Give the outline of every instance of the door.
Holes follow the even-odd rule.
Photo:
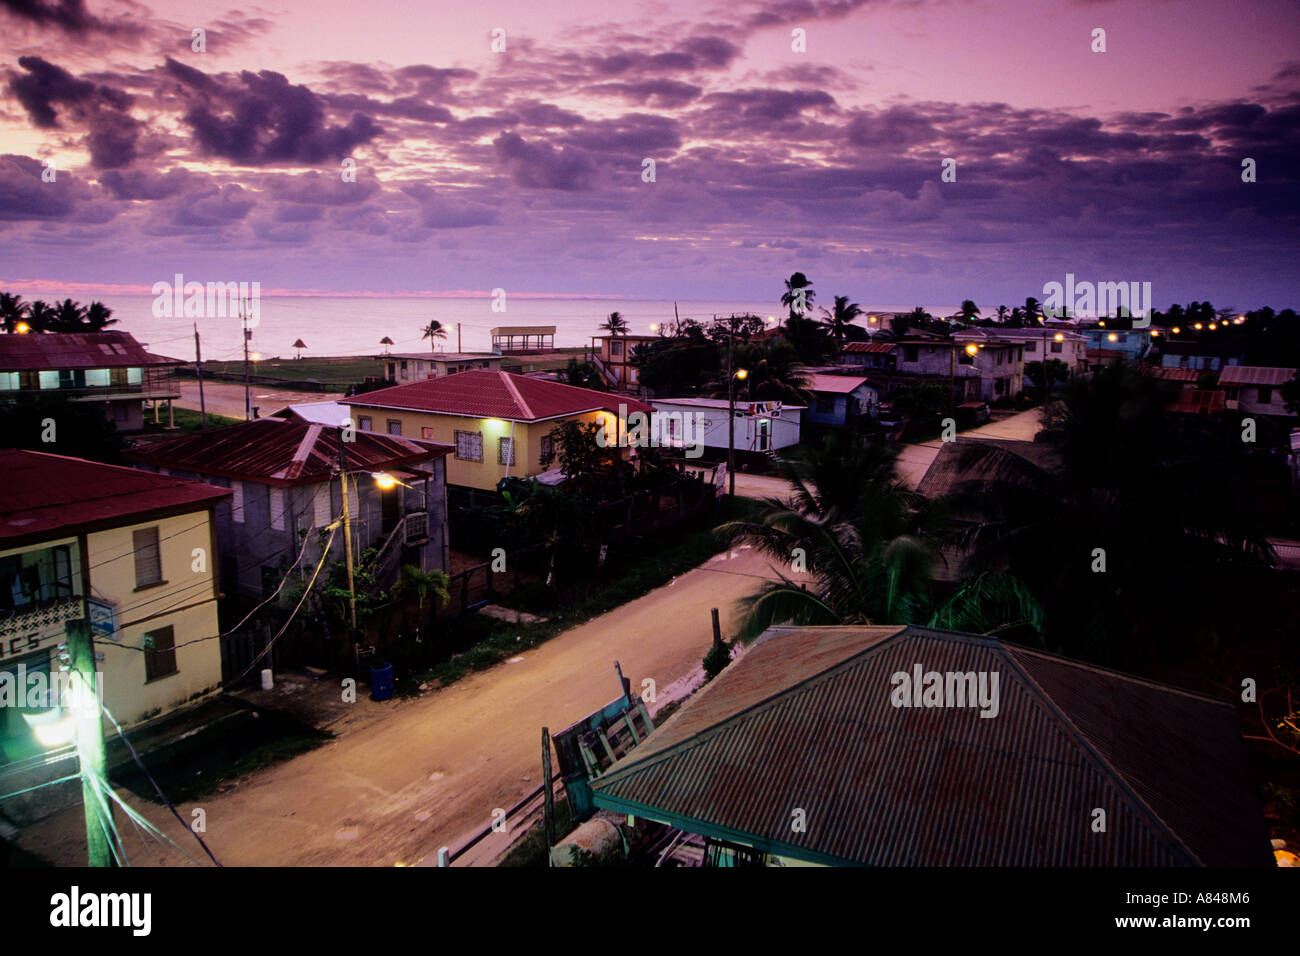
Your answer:
[[[772,424],[770,419],[759,419],[758,424],[758,450],[766,452],[770,449]]]

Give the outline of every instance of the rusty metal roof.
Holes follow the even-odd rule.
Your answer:
[[[155,355],[149,352],[127,332],[107,331],[94,333],[0,334],[0,371],[48,371],[64,369],[134,367],[184,364],[181,360]]]
[[[915,627],[775,627],[635,750],[592,783],[597,807],[659,819],[690,832],[746,843],[775,854],[831,864],[1063,866],[1272,865],[1271,852],[1236,714],[1230,704],[991,639]],[[984,719],[976,708],[894,707],[891,676],[919,665],[926,671],[999,673],[998,716]],[[1093,832],[1094,809],[1106,810],[1105,832]],[[791,826],[796,808],[806,815],[802,833]]]
[[[198,473],[284,486],[309,484],[327,480],[339,462],[339,428],[304,421],[264,418],[136,447],[124,454],[133,461]],[[450,453],[452,446],[357,430],[352,441],[343,443],[348,470],[386,470],[427,461]]]
[[[1275,387],[1283,385],[1295,378],[1297,372],[1296,368],[1279,367],[1227,366],[1221,370],[1218,381],[1221,386],[1259,385],[1269,387]]]
[[[895,342],[852,342],[844,345],[842,352],[857,354],[881,354],[891,352],[895,347]]]
[[[1167,406],[1167,410],[1174,413],[1193,414],[1221,414],[1226,408],[1226,394],[1222,391],[1206,389],[1182,389],[1176,393],[1174,400]]]
[[[230,495],[231,491],[198,482],[70,457],[17,449],[0,450],[0,468],[6,479],[0,486],[0,548],[16,547],[29,542],[70,535],[87,530],[141,521],[157,516],[203,510]]]

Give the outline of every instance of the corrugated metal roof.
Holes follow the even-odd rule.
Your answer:
[[[1271,853],[1236,715],[1231,707],[1211,699],[989,639],[913,627],[777,628],[773,629],[634,751],[592,783],[597,807],[667,819],[680,828],[749,842],[771,852],[827,862],[876,865],[1272,865]],[[976,708],[895,708],[890,701],[893,675],[921,664],[926,671],[999,673],[998,716],[984,719]],[[1106,832],[1092,832],[1094,808],[1106,810]],[[796,808],[807,816],[803,833],[791,827]]]
[[[128,333],[115,331],[93,333],[0,334],[0,371],[32,371],[86,368],[138,367],[185,364],[180,360],[151,354]]]
[[[484,418],[531,422],[600,410],[618,413],[620,404],[630,411],[651,412],[651,407],[635,399],[501,371],[480,369],[378,390],[343,400],[343,404],[364,407],[390,408]]]
[[[340,428],[313,423],[275,418],[265,418],[149,444],[124,453],[133,461],[209,475],[250,480],[281,486],[309,484],[328,479],[338,462]],[[427,461],[450,453],[451,446],[358,430],[344,448],[348,470],[382,470]]]
[[[859,376],[844,375],[823,373],[808,373],[809,387],[810,391],[837,394],[848,394],[868,383],[866,378]]]
[[[126,523],[133,519],[168,510],[200,510],[231,494],[228,490],[185,479],[148,473],[131,468],[26,450],[0,449],[0,470],[6,477],[0,485],[0,547],[16,547],[17,540],[68,535],[83,527],[107,522]]]
[[[896,343],[890,342],[854,342],[846,344],[843,348],[843,352],[857,354],[881,354],[893,351]]]
[[[1295,378],[1297,370],[1293,368],[1277,367],[1229,366],[1222,369],[1219,375],[1220,386],[1257,385],[1276,387],[1285,384]]]
[[[1202,374],[1213,376],[1218,374],[1210,370],[1200,370],[1188,368],[1168,368],[1152,365],[1142,364],[1137,367],[1143,372],[1161,380],[1196,383]]]
[[[1217,390],[1203,389],[1184,389],[1177,392],[1174,399],[1167,408],[1169,412],[1188,414],[1221,414],[1226,408],[1226,393]]]

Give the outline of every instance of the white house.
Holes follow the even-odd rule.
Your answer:
[[[724,457],[728,448],[728,402],[724,399],[694,398],[653,399],[652,430],[664,446],[681,449],[701,446],[709,457]],[[783,405],[773,402],[738,402],[735,406],[734,444],[738,455],[762,456],[798,444],[800,439],[801,415],[806,406]]]
[[[1226,393],[1226,407],[1238,409],[1243,413],[1285,416],[1289,415],[1280,388],[1295,378],[1297,370],[1293,368],[1241,366],[1224,367],[1218,376],[1218,384]]]

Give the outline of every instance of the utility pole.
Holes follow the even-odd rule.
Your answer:
[[[735,493],[735,462],[734,449],[735,391],[733,365],[734,361],[734,320],[728,325],[728,359],[727,366],[729,417],[728,424],[728,472],[729,496],[734,499]],[[716,325],[716,314],[714,320]]]
[[[245,311],[244,302],[241,298],[240,307],[241,326],[243,330],[244,342],[245,395],[246,401],[246,420],[252,420],[251,409],[250,375],[249,364],[249,341],[251,337],[251,331],[247,326],[247,317]]]
[[[114,865],[108,834],[113,830],[112,809],[105,795],[107,784],[102,718],[100,713],[94,650],[88,621],[83,618],[67,621],[66,630],[70,666],[74,679],[72,709],[74,713],[76,746],[80,765],[89,867],[110,867]]]
[[[194,328],[196,355],[196,362],[195,364],[201,410],[201,429],[206,429],[206,415],[203,384],[201,365],[201,352],[200,337],[197,328],[197,323],[194,323]]]
[[[543,766],[542,783],[543,789],[544,831],[549,866],[550,849],[555,843],[556,838],[555,827],[554,795],[551,780],[552,775],[551,762],[551,742],[548,727],[542,727],[542,762]]]
[[[339,433],[339,460],[345,557],[348,584],[350,621],[354,636],[357,627],[352,542],[350,527],[350,510],[348,494],[345,447],[342,429]]]
[[[463,323],[459,321],[456,325],[457,333],[457,351],[459,354],[462,350],[461,330]]]

